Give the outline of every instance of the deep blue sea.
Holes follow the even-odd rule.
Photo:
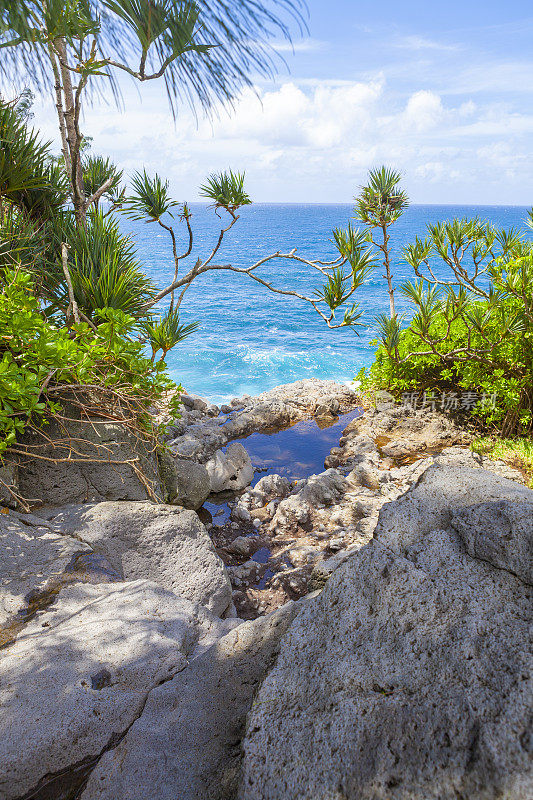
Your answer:
[[[359,335],[349,330],[330,331],[313,309],[299,300],[274,294],[245,276],[218,271],[200,277],[187,294],[182,307],[182,322],[200,321],[201,328],[169,354],[167,361],[172,377],[190,391],[219,402],[245,393],[255,394],[283,383],[309,377],[328,378],[349,382],[361,367],[372,363],[374,348],[370,343],[375,336],[372,316],[388,309],[388,297],[380,270],[360,291],[357,297],[365,312],[364,327],[358,329]],[[353,217],[353,206],[346,204],[257,204],[242,210],[240,219],[230,232],[215,261],[245,267],[267,254],[280,250],[286,252],[297,246],[300,255],[324,260],[336,256],[331,240],[333,227],[345,226]],[[440,220],[478,216],[502,227],[524,227],[527,208],[523,207],[441,206],[411,206],[393,229],[392,239],[396,260],[394,272],[396,285],[413,277],[411,269],[401,258],[402,247],[418,236],[425,236],[426,224]],[[173,272],[170,244],[167,233],[156,225],[123,221],[123,230],[133,235],[144,267],[160,287],[167,284]],[[320,274],[296,262],[278,261],[261,268],[260,274],[277,285],[311,293],[320,286]],[[204,258],[211,250],[222,224],[212,209],[200,204],[192,204],[195,245],[191,259]],[[184,244],[186,239],[185,224],[176,223]],[[408,309],[397,292],[399,311]]]

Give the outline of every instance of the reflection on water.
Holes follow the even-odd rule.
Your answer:
[[[324,462],[332,447],[338,446],[340,438],[348,423],[364,414],[361,407],[338,417],[304,420],[287,429],[267,434],[255,433],[244,439],[239,440],[249,453],[255,470],[252,487],[266,474],[279,474],[291,480],[298,480],[324,471]],[[237,496],[232,492],[225,492],[215,495],[211,495],[197,513],[204,524],[210,523],[215,527],[222,527],[230,521],[231,510],[228,503]],[[254,560],[258,560],[256,552]]]
[[[297,480],[324,471],[324,462],[332,447],[338,446],[342,433],[349,422],[363,415],[363,408],[358,408],[329,421],[323,418],[318,421],[314,419],[302,421],[287,429],[269,434],[255,433],[240,441],[249,453],[256,472],[252,486],[266,474],[279,474],[291,480]]]

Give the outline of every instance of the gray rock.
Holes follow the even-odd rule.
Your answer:
[[[82,800],[146,800],[153,797],[160,800],[211,800],[234,800],[240,769],[240,741],[244,732],[246,715],[252,704],[256,689],[275,658],[281,637],[295,615],[297,606],[291,603],[269,616],[242,624],[218,642],[171,681],[153,690],[142,714],[119,745],[105,754],[94,771],[82,796]]]
[[[239,442],[229,444],[225,452],[220,450],[215,453],[214,457],[205,464],[210,480],[211,492],[216,493],[228,490],[238,491],[249,485],[253,479],[254,471],[250,458],[246,450]]]
[[[365,459],[365,460],[355,466],[350,475],[351,478],[361,484],[361,485],[374,491],[379,491],[380,487],[380,473],[376,470],[374,466]]]
[[[119,576],[109,565],[98,560],[89,546],[70,536],[60,535],[44,520],[10,511],[9,515],[0,515],[0,644],[9,641],[17,635],[27,617],[37,609],[51,602],[62,586],[75,582],[99,582],[116,580]]]
[[[50,445],[40,432],[27,432],[21,438],[21,443],[34,448],[41,455],[56,459],[65,458],[72,454],[70,442],[65,439],[67,435],[75,440],[76,458],[88,459],[83,462],[44,462],[34,457],[20,457],[18,472],[20,494],[38,504],[58,505],[95,500],[133,500],[162,499],[162,494],[159,480],[157,460],[153,447],[135,436],[123,425],[104,422],[100,419],[81,421],[74,420],[68,423],[65,430],[53,422],[46,427],[46,436],[54,442]],[[73,416],[74,412],[66,408],[65,416]],[[145,480],[141,480],[137,470],[142,470]]]
[[[194,395],[186,394],[182,394],[180,398],[181,403],[187,408],[191,410],[198,411],[207,412],[208,407],[208,403],[204,400],[198,396]]]
[[[244,438],[257,431],[269,432],[283,428],[299,420],[312,417],[317,405],[326,399],[329,409],[352,408],[357,404],[357,395],[353,389],[333,381],[323,381],[315,379],[309,379],[280,386],[254,397],[246,396],[232,400],[230,405],[224,407],[226,413],[233,412],[231,418],[222,425],[223,419],[209,419],[205,413],[214,413],[214,409],[201,412],[191,410],[182,416],[192,422],[183,434],[171,442],[172,451],[180,457],[191,458],[203,463],[220,456],[215,456],[216,452],[231,441]],[[192,418],[193,413],[200,416]]]
[[[361,549],[360,545],[355,545],[338,552],[329,558],[317,561],[313,568],[309,584],[309,591],[316,591],[322,589],[333,573],[337,569],[356,553]]]
[[[17,502],[13,495],[20,494],[19,489],[18,466],[15,462],[5,458],[0,465],[0,505],[16,508]]]
[[[230,553],[242,557],[248,557],[261,547],[261,542],[256,537],[250,536],[237,536],[225,549]]]
[[[161,479],[165,490],[166,501],[171,504],[180,505],[186,508],[195,510],[201,507],[210,493],[211,489],[210,477],[204,465],[191,460],[176,458],[166,452],[159,455],[159,463]]]
[[[488,495],[523,495],[523,487],[500,483],[489,473],[475,475],[475,470],[458,471],[452,476],[446,467],[429,475],[424,491],[420,482],[409,494],[387,507],[386,519],[380,521],[383,542],[375,539],[335,570],[320,596],[303,608],[282,641],[278,661],[264,681],[248,718],[243,775],[238,800],[298,800],[319,798],[341,800],[500,800],[522,800],[533,795],[531,745],[532,659],[529,641],[532,618],[531,589],[506,569],[499,569],[466,553],[456,531],[430,528],[436,517],[445,522],[459,506],[480,495],[484,480]],[[430,517],[430,499],[438,504],[434,517]]]
[[[222,617],[231,606],[231,587],[222,561],[218,556],[204,527],[195,513],[174,507],[147,503],[101,503],[91,507],[83,506],[68,507],[56,514],[52,522],[62,532],[72,534],[106,557],[124,579],[147,578],[174,592],[179,596],[206,606],[213,613]]]
[[[330,397],[326,396],[320,400],[317,404],[314,411],[314,415],[318,417],[327,416],[335,416],[339,412],[340,404],[338,399],[334,397]]]
[[[57,800],[70,800],[85,776],[105,749],[114,745],[141,713],[150,690],[185,667],[199,645],[205,647],[227,631],[228,624],[212,617],[206,610],[178,598],[146,580],[130,583],[105,586],[73,586],[61,591],[55,604],[30,622],[14,644],[4,651],[0,663],[0,764],[0,797],[6,800],[24,797],[48,797]]]
[[[460,466],[442,466],[435,463],[426,469],[413,487],[398,501],[384,505],[380,514],[374,537],[397,552],[402,552],[425,533],[435,529],[448,527],[454,513],[464,508],[486,502],[504,500],[530,502],[533,493],[526,487],[484,470]]]
[[[258,481],[253,490],[254,498],[257,498],[260,506],[264,505],[268,502],[275,499],[281,499],[287,497],[290,493],[291,489],[291,485],[288,478],[275,474],[265,476]]]
[[[271,529],[276,532],[291,531],[307,526],[314,510],[321,507],[330,506],[341,498],[347,489],[347,483],[345,478],[338,470],[330,469],[323,473],[311,476],[307,479],[298,482],[291,495],[279,503],[271,523]]]
[[[468,551],[472,556],[487,561],[497,567],[511,571],[527,583],[533,584],[533,491],[529,502],[500,500],[467,507],[452,514],[451,525],[460,535]]]

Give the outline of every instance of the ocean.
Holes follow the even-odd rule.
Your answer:
[[[330,330],[309,305],[294,298],[276,295],[245,276],[219,270],[202,276],[192,285],[183,302],[181,316],[184,323],[200,321],[200,329],[168,354],[167,362],[171,376],[188,390],[218,403],[243,394],[256,394],[283,383],[313,377],[350,382],[360,368],[372,362],[375,348],[371,343],[376,334],[373,318],[377,313],[388,312],[389,303],[384,281],[380,270],[360,289],[356,298],[364,311],[363,326],[357,334],[350,330]],[[216,262],[247,266],[267,254],[278,251],[287,252],[296,247],[299,254],[309,258],[331,259],[336,252],[331,242],[333,228],[346,226],[353,217],[353,206],[348,204],[257,204],[242,209],[240,219],[230,232],[216,258]],[[500,226],[525,228],[526,207],[414,205],[410,207],[392,230],[395,285],[414,277],[411,268],[401,260],[401,249],[417,236],[423,237],[428,223],[460,217],[479,217]],[[159,286],[167,285],[173,272],[170,244],[167,233],[157,225],[122,221],[122,229],[134,237],[144,268]],[[261,268],[259,274],[276,285],[310,294],[320,286],[320,274],[297,262],[277,260]],[[191,204],[195,244],[190,262],[210,253],[222,224],[212,209],[202,204]],[[400,313],[409,309],[398,292],[396,298]],[[186,240],[185,224],[176,222],[183,245]]]

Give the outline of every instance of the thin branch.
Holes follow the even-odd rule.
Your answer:
[[[68,245],[62,242],[61,249],[61,254],[62,266],[67,285],[69,300],[69,306],[67,312],[67,319],[72,313],[76,324],[80,325],[80,319],[78,307],[74,294],[72,282],[68,266]]]
[[[89,198],[85,200],[84,205],[86,211],[92,204],[97,202],[102,196],[111,186],[115,180],[115,176],[110,176]]]

